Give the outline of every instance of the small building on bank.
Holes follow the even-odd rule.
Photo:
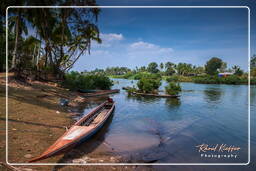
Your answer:
[[[234,75],[234,73],[230,72],[224,72],[222,73],[218,73],[218,77],[226,77],[232,75]]]

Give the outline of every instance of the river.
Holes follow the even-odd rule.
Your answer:
[[[112,89],[119,88],[121,93],[110,95],[116,103],[116,108],[109,124],[107,124],[103,134],[104,138],[104,142],[111,146],[120,155],[125,157],[129,162],[166,163],[247,163],[248,159],[248,85],[221,85],[207,84],[181,83],[182,91],[179,99],[151,98],[129,96],[121,87],[136,85],[136,80],[116,79],[112,79],[115,83]],[[256,112],[256,87],[251,87],[251,113]],[[202,144],[206,144],[210,147],[217,147],[215,151],[210,150],[205,152],[199,152],[199,147],[195,147]],[[104,99],[93,102],[86,107],[83,113],[85,114],[100,103]],[[229,151],[219,151],[221,145],[227,147],[238,147],[238,150]],[[166,84],[163,80],[160,90],[164,90]],[[255,135],[250,138],[255,145],[256,139]],[[222,154],[222,158],[217,156]],[[256,116],[252,115],[253,119]]]

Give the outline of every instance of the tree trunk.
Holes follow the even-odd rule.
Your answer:
[[[17,55],[18,42],[19,34],[19,29],[20,15],[21,15],[19,11],[15,26],[15,42],[13,54],[12,61],[11,69],[14,69],[16,67]]]

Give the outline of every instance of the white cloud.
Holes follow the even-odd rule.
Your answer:
[[[142,41],[137,41],[139,42],[135,42],[129,45],[128,50],[128,54],[130,57],[137,58],[141,57],[141,58],[156,59],[161,60],[161,58],[164,58],[172,56],[173,50],[172,48],[165,48],[158,45]]]
[[[141,51],[148,51],[156,53],[169,53],[173,52],[173,49],[171,48],[164,48],[154,44],[142,41],[140,41],[130,44],[130,46],[129,47],[132,52],[132,50]]]
[[[102,40],[109,41],[107,42],[112,41],[119,41],[124,39],[123,35],[121,34],[117,34],[115,33],[103,34],[104,33],[100,34],[100,38],[101,36]]]
[[[123,36],[122,34],[111,33],[107,34],[102,33],[101,32],[100,37],[102,41],[102,42],[103,43],[99,44],[95,42],[93,43],[93,47],[110,47],[114,45],[125,38]]]
[[[138,42],[133,43],[129,46],[133,49],[147,49],[152,48],[150,49],[154,48],[158,48],[159,47],[153,44],[141,41]]]
[[[147,42],[140,40],[135,42],[129,43],[126,41],[122,41],[124,38],[122,34],[116,34],[113,33],[109,34],[102,34],[103,44],[101,45],[97,45],[93,46],[90,55],[83,58],[76,64],[76,68],[85,68],[88,70],[92,70],[96,68],[103,68],[117,66],[124,66],[132,68],[136,66],[148,65],[148,63],[153,62],[160,62],[173,61],[173,53],[174,53],[172,48],[163,47],[159,45]]]

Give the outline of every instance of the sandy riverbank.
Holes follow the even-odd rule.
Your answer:
[[[8,107],[9,111],[8,138],[8,161],[11,163],[25,163],[31,158],[36,156],[43,152],[48,147],[60,136],[65,132],[65,127],[71,125],[74,121],[71,117],[77,113],[71,112],[75,109],[79,114],[79,109],[83,110],[81,106],[85,105],[90,102],[78,95],[78,93],[69,91],[60,87],[53,83],[44,83],[36,81],[27,83],[15,80],[10,74],[9,85]],[[67,153],[44,160],[43,163],[79,163],[120,162],[121,158],[113,153],[113,149],[105,143],[101,138],[101,133],[99,133],[91,140],[87,142],[83,152],[79,151],[78,149],[74,149]],[[1,114],[0,118],[1,128],[0,127],[1,142],[0,151],[1,161],[5,161],[5,105],[1,105]],[[76,170],[83,170],[82,166],[71,166],[67,167],[59,166],[36,166],[30,168],[40,170],[49,170],[53,169],[62,170],[70,170],[67,168],[72,168],[76,167]],[[5,79],[4,74],[1,74],[0,79],[0,100],[1,104],[5,104]],[[64,98],[69,99],[71,105],[64,107],[59,105],[59,98]],[[95,170],[102,169],[100,166],[90,167],[90,169]],[[119,170],[125,167],[110,167],[114,170]],[[135,169],[134,165],[133,167],[128,167],[125,169]],[[18,168],[27,168],[29,167],[22,166]],[[86,158],[83,154],[87,153]]]

